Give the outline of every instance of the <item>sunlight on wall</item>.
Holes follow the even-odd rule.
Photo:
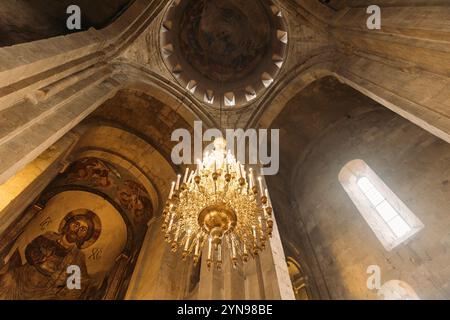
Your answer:
[[[65,137],[59,141],[26,166],[6,182],[0,185],[0,234],[10,224],[15,217],[8,213],[6,209],[16,201],[20,201],[20,196],[33,187],[33,183],[51,167],[57,160],[61,158],[73,143],[73,138]],[[35,196],[29,195],[30,201]]]

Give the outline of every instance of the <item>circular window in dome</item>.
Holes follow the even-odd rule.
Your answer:
[[[283,65],[287,48],[288,36],[281,11],[272,1],[264,0],[175,0],[169,7],[162,24],[161,33],[161,50],[167,66],[179,83],[204,103],[216,107],[232,108],[246,105],[262,94],[272,83]]]

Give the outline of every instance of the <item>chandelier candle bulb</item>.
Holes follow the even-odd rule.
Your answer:
[[[180,225],[181,227],[180,222],[177,226],[173,241],[173,243],[174,243],[177,244],[175,243],[179,240],[178,239],[180,232]]]
[[[250,189],[252,189],[254,185],[253,169],[251,167],[249,170],[249,185]]]
[[[237,255],[236,252],[236,247],[234,239],[231,240],[232,252],[232,258],[235,259]]]
[[[254,253],[256,256],[257,252],[257,246],[258,242],[257,231],[256,226],[252,226],[253,234],[253,242],[254,240],[253,245]]]
[[[188,230],[186,238],[186,241],[184,249],[185,252],[188,252],[189,246],[190,244],[191,230]]]
[[[258,177],[258,180],[260,189],[261,195],[264,195],[264,191],[262,182],[262,178],[260,177]]]
[[[173,225],[174,219],[174,215],[172,212],[169,224],[167,231],[169,233],[171,232]]]
[[[243,254],[242,258],[243,262],[248,262],[248,252],[246,244],[244,242],[243,249]]]
[[[175,186],[175,182],[172,182],[171,188],[169,196],[169,199],[172,199],[173,197],[174,190]]]
[[[194,254],[195,257],[199,257],[200,241],[200,236],[201,235],[197,236],[195,247]]]
[[[220,243],[217,248],[217,254],[216,267],[218,271],[220,271],[222,266],[222,246]]]
[[[263,218],[262,217],[258,217],[258,219],[260,230],[263,230]]]
[[[266,212],[268,216],[271,216],[272,212],[272,205],[269,194],[267,187],[265,190],[265,195],[267,199],[267,204],[264,209],[265,209],[264,211]]]
[[[232,253],[232,263],[235,268],[237,264],[237,256],[235,240],[232,237],[231,241]]]
[[[195,170],[192,170],[187,181],[187,185],[189,186],[191,184],[195,174]]]
[[[207,264],[208,268],[210,267],[212,260],[212,239],[213,238],[209,237],[208,242],[208,249]]]
[[[187,183],[187,180],[189,172],[189,168],[186,168],[185,174],[183,179],[183,183]]]
[[[268,190],[266,187],[265,192],[266,193],[264,193],[268,200],[268,204],[270,205],[270,199]]]
[[[177,176],[176,188],[175,188],[178,192],[180,185],[181,176],[179,173]]]
[[[216,248],[217,254],[217,261],[222,261],[222,243],[221,243],[219,244],[218,244]]]

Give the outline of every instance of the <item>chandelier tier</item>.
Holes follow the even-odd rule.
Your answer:
[[[181,251],[183,261],[192,256],[194,264],[198,263],[204,247],[207,246],[207,266],[214,264],[219,271],[222,267],[224,252],[228,249],[228,255],[231,259],[232,265],[236,266],[239,260],[247,262],[250,257],[258,255],[259,251],[264,249],[268,239],[272,234],[273,224],[271,203],[268,192],[263,186],[261,177],[256,178],[252,169],[246,170],[245,166],[240,164],[226,147],[226,141],[222,138],[214,140],[214,150],[210,153],[205,154],[203,161],[198,160],[197,168],[193,169],[187,168],[183,180],[181,175],[177,175],[177,180],[172,183],[170,194],[163,212],[163,223],[162,227],[166,241],[170,243],[173,252]]]

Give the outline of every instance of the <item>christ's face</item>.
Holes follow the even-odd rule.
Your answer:
[[[66,232],[66,238],[69,243],[76,243],[74,242],[80,243],[87,240],[86,238],[88,235],[89,227],[88,223],[85,219],[81,218],[77,218],[79,219],[75,219],[70,222]]]

